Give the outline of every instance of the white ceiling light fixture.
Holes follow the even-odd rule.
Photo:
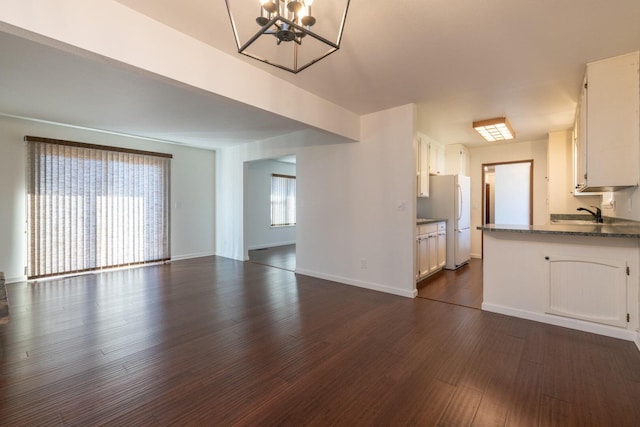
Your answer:
[[[515,133],[506,118],[507,117],[496,118],[478,121],[473,122],[473,127],[486,141],[490,142],[504,140],[510,140],[515,138]]]
[[[316,8],[313,0],[225,0],[239,53],[296,74],[339,49],[350,0],[320,0],[321,6]]]

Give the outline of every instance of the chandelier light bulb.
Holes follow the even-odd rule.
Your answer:
[[[277,7],[275,1],[273,0],[260,0],[261,5],[263,9],[269,13],[273,13],[277,11]]]
[[[336,4],[332,3],[321,15],[322,25],[317,25],[317,20],[313,13],[312,6],[315,0],[258,0],[260,7],[260,13],[256,15],[246,13],[246,3],[253,0],[225,0],[239,53],[293,73],[298,73],[339,49],[350,0],[336,0]],[[241,21],[249,23],[253,20],[258,27],[246,34]],[[266,37],[271,37],[271,42],[281,47],[275,50],[273,45],[266,42]],[[265,40],[265,42],[257,42],[257,40]],[[314,30],[317,26],[320,30]]]
[[[300,2],[296,0],[291,0],[287,5],[287,9],[291,12],[295,14],[303,7],[301,2]]]

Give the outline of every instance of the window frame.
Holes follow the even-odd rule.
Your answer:
[[[296,227],[297,218],[296,206],[297,202],[297,185],[296,176],[276,173],[271,173],[270,194],[270,228]],[[274,194],[274,179],[283,179],[288,180],[282,183],[285,188],[286,194]],[[283,221],[279,222],[274,221],[274,212],[276,217],[279,214],[275,212],[278,207],[273,204],[278,203],[284,205],[281,209],[280,213],[284,215]],[[274,197],[278,196],[286,198],[281,202],[274,202]],[[293,183],[293,201],[288,200],[291,196],[291,183]],[[293,211],[293,222],[285,222],[291,217],[291,208]],[[276,218],[277,220],[281,218]]]

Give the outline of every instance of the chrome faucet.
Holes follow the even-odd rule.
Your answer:
[[[577,207],[577,211],[584,211],[588,212],[592,215],[594,216],[596,224],[597,223],[603,223],[603,219],[602,217],[601,210],[599,207],[591,206],[596,209],[596,213],[591,210],[582,207],[578,208]]]

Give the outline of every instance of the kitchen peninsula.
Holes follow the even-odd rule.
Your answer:
[[[554,223],[536,226],[489,225],[477,228],[483,231],[483,310],[504,314],[633,341],[640,346],[638,339],[640,248],[640,224],[633,222],[589,224]]]

